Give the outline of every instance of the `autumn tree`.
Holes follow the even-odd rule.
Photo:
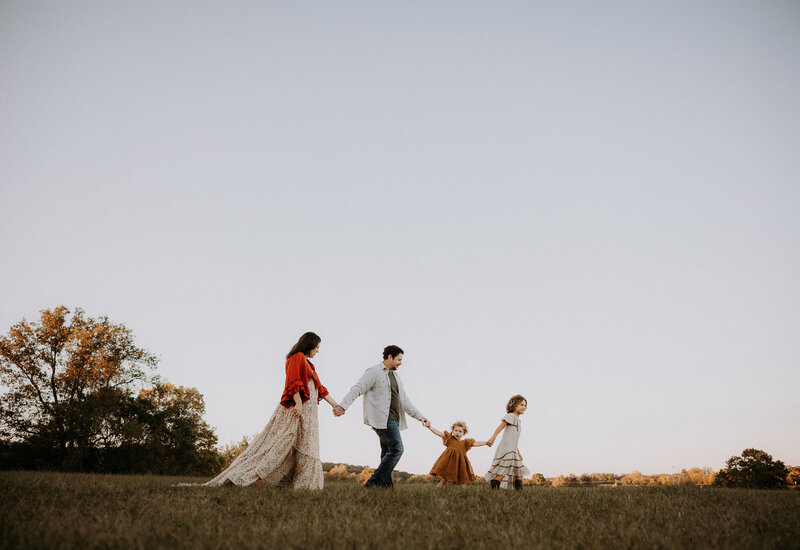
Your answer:
[[[726,463],[726,468],[719,471],[714,480],[714,485],[725,487],[736,487],[770,489],[785,488],[788,470],[782,461],[773,461],[772,456],[761,450],[750,448],[744,450],[740,456],[732,456]]]
[[[151,457],[155,457],[153,473],[170,474],[188,474],[205,475],[215,472],[221,466],[221,459],[216,449],[217,437],[213,430],[202,418],[205,409],[203,397],[197,389],[171,385],[169,382],[156,384],[152,389],[141,389],[137,399],[140,405],[141,414],[140,421],[146,428],[141,446]]]
[[[638,471],[634,471],[624,476],[620,479],[620,484],[625,486],[630,485],[645,485],[646,481],[643,475]]]
[[[249,442],[246,436],[243,436],[239,442],[225,444],[221,449],[219,453],[220,455],[220,470],[227,468],[249,445]]]
[[[568,486],[568,482],[566,478],[562,475],[560,475],[554,479],[552,483],[553,488],[554,487],[559,487]]]
[[[534,473],[531,478],[531,484],[539,486],[544,486],[548,483],[542,473]]]
[[[791,466],[786,469],[788,469],[788,473],[786,477],[787,486],[796,488],[800,483],[800,467],[796,466]]]
[[[366,481],[374,474],[374,469],[366,467],[358,474],[358,479],[362,484],[367,482]]]
[[[358,478],[357,474],[349,472],[346,464],[338,464],[325,473],[324,471],[324,477],[326,481],[354,481]]]
[[[46,442],[66,456],[71,448],[73,457],[79,457],[99,438],[114,436],[115,408],[121,396],[129,396],[136,385],[149,383],[148,373],[156,366],[157,360],[153,355],[135,345],[131,331],[122,325],[110,322],[107,317],[87,318],[80,308],[71,316],[67,307],[61,306],[51,310],[43,310],[38,322],[31,323],[24,319],[11,327],[7,335],[0,337],[0,377],[6,390],[0,399],[2,436],[13,441]]]
[[[0,336],[0,380],[4,387],[0,400],[0,442],[3,465],[12,466],[102,471],[141,471],[178,473],[203,470],[198,465],[204,462],[206,471],[219,463],[215,448],[216,437],[210,427],[202,421],[204,406],[202,396],[194,388],[176,388],[170,384],[162,384],[154,374],[157,363],[156,357],[136,345],[131,331],[122,324],[113,323],[106,317],[88,318],[80,308],[71,313],[64,305],[51,310],[42,310],[38,322],[21,321],[11,327],[7,335]]]

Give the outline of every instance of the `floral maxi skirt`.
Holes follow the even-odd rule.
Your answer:
[[[203,485],[209,486],[219,486],[229,484],[240,486],[257,485],[291,486],[295,488],[323,489],[323,473],[319,450],[318,395],[313,381],[309,381],[310,399],[303,404],[302,415],[298,418],[291,409],[279,404],[264,429],[240,455],[218,476]]]

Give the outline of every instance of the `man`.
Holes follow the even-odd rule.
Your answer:
[[[403,350],[397,346],[391,345],[383,350],[383,362],[367,369],[359,380],[351,389],[341,402],[337,416],[341,415],[360,395],[364,394],[364,423],[372,427],[379,437],[381,448],[381,463],[366,483],[366,487],[393,487],[392,473],[404,450],[400,431],[407,428],[405,413],[422,422],[423,426],[427,427],[431,424],[416,408],[407,397],[403,385],[396,372],[403,359]]]

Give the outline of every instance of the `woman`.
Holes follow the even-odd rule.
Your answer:
[[[320,337],[312,332],[307,332],[301,336],[287,356],[285,388],[279,404],[265,428],[226,470],[204,485],[210,486],[231,485],[290,485],[295,488],[321,489],[323,485],[323,473],[319,453],[318,402],[323,398],[338,412],[339,406],[328,394],[328,390],[321,384],[314,367],[310,361],[319,351]]]

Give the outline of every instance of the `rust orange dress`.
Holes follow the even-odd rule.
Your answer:
[[[433,465],[430,474],[434,475],[449,482],[461,485],[474,482],[476,476],[467,457],[467,453],[475,443],[475,439],[455,439],[450,432],[445,431],[442,439],[446,449]]]

